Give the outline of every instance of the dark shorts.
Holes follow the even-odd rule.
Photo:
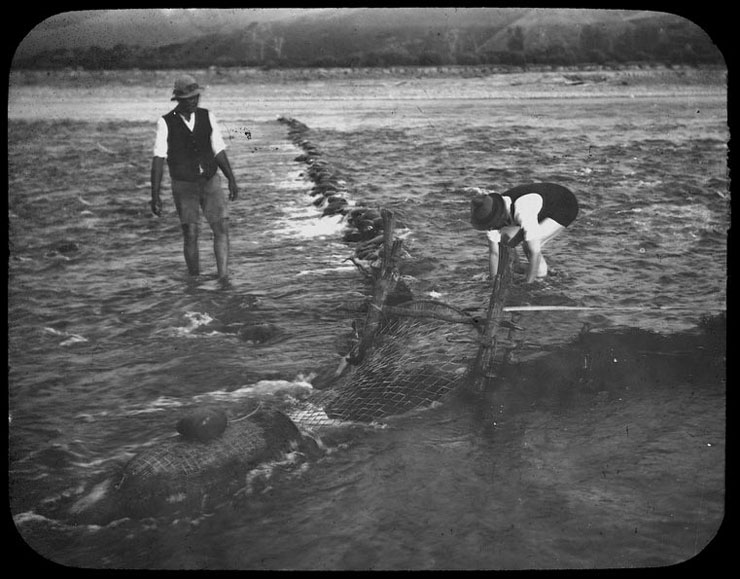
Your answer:
[[[191,224],[200,222],[200,210],[202,210],[208,223],[212,224],[229,217],[227,198],[221,186],[220,176],[216,174],[211,179],[200,179],[193,182],[172,180],[172,190],[174,201],[180,220],[181,224]]]

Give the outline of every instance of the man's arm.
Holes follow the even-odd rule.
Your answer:
[[[226,145],[224,141],[219,122],[213,112],[209,111],[209,118],[212,129],[211,132],[211,145],[215,155],[215,159],[218,166],[221,170],[228,181],[229,191],[229,200],[233,201],[237,199],[238,195],[238,187],[226,153]]]
[[[216,163],[228,180],[229,192],[229,200],[233,201],[237,199],[239,190],[225,150],[221,150],[215,157]]]
[[[528,258],[528,268],[526,274],[526,283],[532,283],[536,278],[542,256],[540,239],[524,241],[525,253]],[[525,234],[523,229],[519,228],[511,238],[508,233],[502,235],[502,243],[506,243],[510,247],[514,248],[522,242]]]
[[[152,160],[151,173],[151,210],[154,215],[159,216],[161,215],[162,203],[160,195],[160,191],[164,170],[164,164],[165,158],[154,156]]]
[[[162,204],[160,196],[160,191],[164,170],[164,165],[168,152],[168,128],[165,119],[160,117],[157,122],[156,134],[153,155],[151,171],[151,210],[154,215],[160,216],[162,208]]]

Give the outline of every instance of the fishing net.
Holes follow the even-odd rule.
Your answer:
[[[135,456],[125,468],[119,488],[130,490],[129,495],[145,497],[154,488],[186,492],[209,471],[251,466],[300,439],[300,431],[315,432],[323,428],[351,423],[370,423],[440,403],[463,387],[481,391],[493,377],[503,305],[510,275],[509,250],[502,244],[499,266],[485,318],[477,318],[449,304],[433,300],[409,300],[408,292],[398,291],[398,263],[402,242],[392,238],[392,214],[385,212],[385,235],[377,263],[372,267],[372,296],[363,302],[341,305],[354,331],[354,342],[346,359],[347,365],[337,372],[337,378],[331,388],[313,391],[289,401],[279,410],[259,411],[229,423],[221,435],[205,443],[170,439]]]
[[[149,451],[143,452],[128,464],[124,473],[127,477],[143,479],[164,475],[175,476],[193,476],[232,461],[235,456],[249,457],[259,453],[266,446],[260,428],[248,421],[232,424],[215,444],[184,443],[178,439],[167,440]]]
[[[349,366],[339,383],[329,390],[318,392],[305,401],[309,404],[290,412],[289,416],[303,428],[312,429],[347,422],[370,422],[440,402],[464,383],[471,361],[471,343],[475,347],[477,340],[476,320],[451,306],[431,301],[420,301],[394,306],[387,306],[383,309],[381,323],[373,335],[371,348],[364,352],[358,364]]]
[[[374,277],[373,298],[359,305],[345,304],[344,309],[355,312],[353,323],[357,336],[355,347],[348,357],[350,365],[334,387],[314,394],[303,400],[301,406],[292,409],[287,414],[301,427],[308,430],[350,422],[370,422],[440,403],[464,386],[480,390],[493,378],[492,368],[496,365],[499,322],[510,274],[508,250],[503,250],[500,257],[501,273],[496,277],[486,319],[477,318],[449,304],[433,300],[412,300],[398,304],[391,299],[397,276],[394,258],[401,246],[395,242],[380,253],[383,260]]]
[[[449,304],[426,300],[394,300],[394,289],[399,278],[398,265],[402,255],[402,240],[394,237],[395,218],[392,211],[383,208],[378,212],[366,207],[356,207],[350,212],[341,196],[344,180],[309,139],[310,130],[305,124],[288,117],[279,117],[279,121],[287,124],[289,136],[305,152],[298,159],[309,165],[305,173],[315,183],[311,195],[317,197],[316,205],[326,204],[325,211],[345,213],[349,226],[356,228],[344,241],[356,241],[355,254],[350,260],[373,282],[372,295],[364,305],[364,314],[354,319],[353,327],[357,334],[357,341],[348,358],[349,366],[331,389],[314,393],[289,410],[290,417],[301,427],[310,428],[350,421],[367,422],[402,413],[439,402],[465,384],[478,391],[488,385],[496,361],[498,325],[509,275],[509,253],[507,247],[499,253],[499,273],[494,280],[494,292],[491,297],[486,319],[476,320]],[[485,191],[472,189],[475,194]]]
[[[286,416],[279,412],[261,410],[242,418],[231,421],[221,436],[207,443],[193,442],[185,442],[179,437],[166,440],[139,454],[126,465],[121,482],[124,486],[154,478],[178,480],[197,476],[229,465],[234,465],[235,461],[245,466],[258,463],[267,454],[287,449],[286,445],[292,440],[300,440],[300,434],[296,427]]]
[[[480,391],[492,377],[491,370],[496,363],[497,333],[510,273],[508,249],[502,244],[498,274],[495,278],[486,318],[479,319],[452,305],[433,300],[414,300],[408,291],[400,290],[398,264],[402,254],[402,241],[393,237],[393,214],[383,209],[384,233],[376,262],[369,267],[373,295],[362,302],[340,306],[354,329],[354,342],[331,388],[314,391],[286,402],[280,411],[256,413],[228,424],[222,435],[206,442],[187,442],[179,438],[166,441],[139,454],[125,467],[122,485],[131,484],[155,478],[181,480],[196,478],[203,473],[239,463],[245,466],[259,460],[285,442],[299,438],[298,427],[308,431],[351,422],[369,423],[439,403],[465,385]]]

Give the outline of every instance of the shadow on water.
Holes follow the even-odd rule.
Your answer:
[[[498,382],[486,395],[491,401],[479,408],[494,413],[486,416],[485,422],[503,424],[506,420],[529,408],[545,409],[559,414],[582,405],[603,403],[626,397],[661,395],[683,385],[701,386],[706,394],[723,394],[725,379],[725,349],[726,329],[725,314],[712,317],[706,317],[695,331],[665,335],[629,327],[597,331],[590,331],[587,325],[570,344],[553,349],[523,363],[504,363],[499,370]]]

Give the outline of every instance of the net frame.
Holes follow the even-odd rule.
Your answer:
[[[510,250],[506,244],[501,244],[499,266],[485,319],[478,318],[453,305],[435,300],[418,299],[392,305],[386,304],[398,279],[397,259],[401,248],[401,241],[392,239],[393,221],[392,211],[381,210],[384,223],[384,247],[378,252],[382,263],[372,271],[373,296],[362,302],[342,304],[339,309],[355,314],[353,324],[359,336],[347,359],[351,367],[332,389],[318,393],[307,400],[309,404],[288,415],[301,427],[312,432],[323,427],[355,422],[372,423],[393,416],[440,403],[464,387],[478,393],[489,387],[496,374],[493,369],[500,361],[497,334],[510,279]],[[477,346],[477,354],[471,355],[470,344]]]

